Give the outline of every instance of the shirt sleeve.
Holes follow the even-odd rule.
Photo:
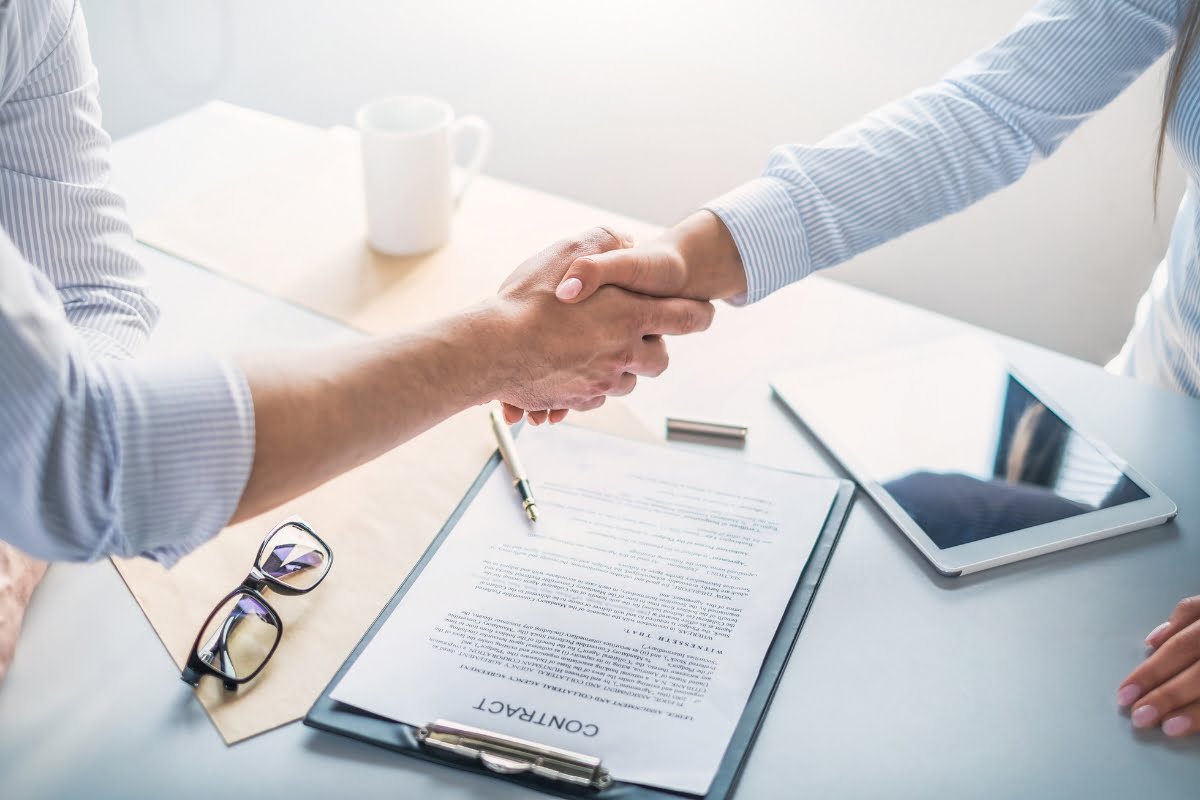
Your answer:
[[[72,0],[46,0],[40,3],[12,3],[4,23],[12,48],[4,65],[12,87],[0,101],[0,203],[0,224],[26,261],[42,271],[57,290],[67,317],[95,356],[131,356],[145,343],[160,313],[150,297],[144,269],[134,251],[134,239],[126,216],[123,198],[111,185],[109,152],[111,140],[102,127],[96,70],[91,58],[82,10]]]
[[[26,553],[48,560],[90,560],[109,555],[145,555],[168,565],[222,529],[232,515],[250,472],[254,443],[253,403],[244,376],[233,364],[207,355],[160,362],[127,359],[141,348],[158,318],[125,216],[123,200],[109,184],[109,138],[101,127],[97,85],[80,8],[70,0],[0,4],[0,535]]]
[[[786,145],[773,150],[763,175],[705,206],[724,221],[738,246],[747,275],[747,302],[752,302],[816,270],[837,264],[902,234],[960,210],[1020,178],[1035,159],[1049,157],[1077,126],[1110,102],[1173,45],[1180,8],[1178,0],[1043,0],[1021,19],[1014,30],[990,48],[952,70],[941,82],[883,107],[814,146]]]
[[[96,358],[66,317],[52,284],[24,261],[9,239],[0,232],[0,410],[0,530],[6,540],[31,555],[46,560],[91,560],[110,555],[152,557],[168,565],[222,529],[234,512],[249,473],[253,456],[254,430],[251,397],[243,375],[235,366],[209,355],[166,361]]]

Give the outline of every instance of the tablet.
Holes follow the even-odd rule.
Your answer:
[[[953,577],[1165,522],[1176,514],[1176,504],[1108,448],[1073,425],[1069,416],[1008,364],[998,350],[983,339],[959,337],[825,367],[812,368],[776,376],[771,387],[940,572]]]

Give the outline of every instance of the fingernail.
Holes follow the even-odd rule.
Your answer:
[[[1144,705],[1133,711],[1131,718],[1132,724],[1137,728],[1145,728],[1151,726],[1158,717],[1158,713],[1154,707],[1149,705]]]
[[[1190,719],[1184,716],[1175,716],[1165,721],[1162,726],[1162,731],[1169,736],[1180,736],[1187,732],[1191,726]]]
[[[1168,628],[1170,624],[1169,622],[1164,622],[1152,630],[1147,636],[1145,640],[1147,644],[1152,644],[1156,637]]]
[[[1140,687],[1134,684],[1128,684],[1119,689],[1117,697],[1117,702],[1120,707],[1126,707],[1131,705],[1142,693]]]
[[[573,299],[579,295],[583,287],[581,280],[575,277],[571,277],[561,282],[556,291],[556,297],[561,300],[569,300]]]

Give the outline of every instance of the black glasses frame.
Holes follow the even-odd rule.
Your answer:
[[[210,675],[221,680],[226,691],[235,691],[242,685],[254,679],[263,669],[273,656],[282,638],[284,628],[282,620],[262,593],[267,588],[283,596],[296,596],[306,594],[314,590],[328,575],[333,563],[333,550],[307,523],[297,519],[290,519],[275,526],[262,541],[250,572],[240,585],[219,600],[200,627],[180,676],[183,681],[194,687],[198,686],[202,676]],[[275,641],[263,662],[251,673],[243,677],[231,678],[199,657],[199,651],[202,637],[220,610],[232,599],[241,595],[245,595],[255,600],[267,611],[277,631]],[[263,572],[260,566],[268,544],[275,535],[288,527],[296,527],[309,535],[323,547],[328,557],[324,572],[312,586],[301,589],[282,582]]]

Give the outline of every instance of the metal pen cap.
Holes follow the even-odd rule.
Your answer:
[[[748,435],[748,427],[744,426],[667,417],[666,422],[666,434],[668,439],[699,442],[734,447],[743,447]]]

